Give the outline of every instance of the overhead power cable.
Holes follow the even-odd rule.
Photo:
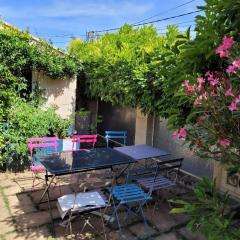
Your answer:
[[[167,13],[174,10],[186,5],[187,5],[197,0],[191,0],[189,1],[184,3],[172,8],[166,10],[158,13],[154,15],[144,19],[134,23],[133,22],[133,26],[135,24],[141,23],[156,17]]]
[[[134,24],[129,24],[132,26],[139,26],[143,25],[150,24],[158,22],[160,22],[168,20],[177,18],[189,15],[203,11],[204,10],[196,10],[198,11],[194,11],[183,14],[173,16],[164,18],[151,21],[142,23]],[[116,28],[112,28],[108,29],[98,30],[92,31],[96,33],[102,32],[104,32],[118,30],[122,27],[118,27]]]
[[[40,33],[36,31],[35,33],[39,38],[47,40],[51,39],[53,41],[52,39],[59,38],[65,39],[66,38],[71,38],[69,39],[73,38],[86,37],[86,34],[72,34],[74,33],[68,34],[54,34],[44,33]],[[181,22],[170,24],[168,25],[174,25],[179,26],[183,24],[190,23],[194,23],[194,22],[192,19],[191,21],[187,21]],[[166,30],[166,26],[165,28],[157,28],[157,30],[164,30],[162,31]],[[98,36],[103,36],[99,34]],[[189,26],[187,25],[186,25],[184,26]]]
[[[176,23],[177,24],[173,23],[169,24],[164,27],[160,27],[159,29],[157,26],[157,30],[166,30],[167,26],[172,25],[179,27],[182,27],[194,25],[196,23],[193,21],[184,21],[186,22]],[[193,23],[191,24],[185,24],[187,23]],[[183,25],[184,24],[186,25]]]

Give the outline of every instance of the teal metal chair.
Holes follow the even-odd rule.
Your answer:
[[[125,218],[125,222],[127,219],[131,213],[137,216],[139,216],[143,219],[145,227],[145,231],[147,231],[147,222],[144,214],[143,207],[146,202],[152,199],[150,195],[147,193],[145,193],[143,189],[139,186],[136,184],[132,183],[130,184],[126,184],[113,186],[110,191],[111,197],[112,195],[113,208],[113,212],[112,217],[116,217],[116,220],[118,225],[120,236],[122,236],[121,223],[120,224],[119,213],[120,209],[125,208],[126,212]],[[110,218],[109,222],[112,219]]]
[[[130,167],[129,167],[127,175],[126,174],[125,184],[116,185],[112,185],[112,186],[113,187],[109,188],[110,194],[110,199],[112,200],[113,212],[111,217],[109,221],[110,221],[112,217],[115,217],[118,225],[120,236],[121,238],[122,234],[121,225],[119,217],[119,212],[123,209],[125,209],[125,217],[124,222],[126,222],[130,215],[131,214],[142,218],[144,223],[146,233],[147,231],[147,222],[144,214],[143,207],[146,203],[152,199],[151,194],[144,192],[144,190],[140,186],[135,183],[129,182]]]
[[[105,136],[107,144],[107,148],[109,145],[109,140],[112,139],[123,139],[123,145],[126,145],[127,133],[127,131],[105,131]]]

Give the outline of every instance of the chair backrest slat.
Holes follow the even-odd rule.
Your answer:
[[[76,150],[75,146],[77,142],[78,143],[92,143],[92,145],[94,148],[97,141],[97,134],[90,134],[88,135],[73,135],[72,137],[72,141],[73,145],[72,146],[72,150]]]
[[[53,147],[55,151],[56,152],[57,152],[58,144],[58,140],[60,140],[56,137],[43,137],[39,138],[32,138],[28,139],[28,147],[31,155],[32,157],[33,149],[38,148],[44,148]]]
[[[175,169],[176,171],[175,181],[176,181],[181,167],[182,167],[182,163],[184,159],[185,158],[179,157],[181,158],[175,158],[172,156],[172,159],[169,159],[161,162],[157,162],[157,166],[155,174],[154,180],[157,178],[158,174],[164,171],[165,171],[169,172],[170,170]],[[171,155],[169,156],[170,158],[171,156]]]
[[[107,146],[108,148],[109,140],[110,139],[123,139],[124,143],[124,145],[126,145],[127,133],[127,131],[105,131],[105,137],[107,142]]]

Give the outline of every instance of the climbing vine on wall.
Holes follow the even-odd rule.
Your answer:
[[[158,35],[157,30],[154,26],[147,26],[137,29],[125,24],[118,32],[105,34],[100,40],[91,42],[83,42],[79,39],[75,40],[70,44],[69,49],[70,53],[74,54],[83,60],[86,80],[86,94],[91,97],[97,97],[115,104],[137,106],[141,108],[143,112],[150,113],[154,112],[160,115],[166,115],[167,113],[164,104],[170,107],[168,100],[170,100],[165,97],[169,90],[173,96],[181,79],[171,77],[171,82],[169,79],[175,66],[178,62],[178,56],[182,54],[184,44],[190,39],[189,30],[181,34],[176,26],[169,26],[166,35]],[[180,105],[185,101],[177,99],[175,103]]]
[[[70,124],[68,120],[61,119],[55,112],[55,109],[51,108],[45,110],[41,109],[41,101],[36,100],[37,95],[29,91],[30,86],[26,76],[34,70],[38,71],[42,71],[54,79],[68,77],[78,73],[82,69],[80,61],[75,58],[56,49],[48,43],[34,38],[27,32],[21,31],[0,21],[0,167],[7,166],[12,162],[12,166],[18,166],[26,164],[27,156],[27,138],[32,137],[39,137],[53,134],[59,136],[64,136],[66,133],[66,127]],[[7,124],[6,130],[2,126],[3,122]]]

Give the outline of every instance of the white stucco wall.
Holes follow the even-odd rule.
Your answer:
[[[135,144],[145,144],[152,145],[153,143],[153,138],[152,140],[153,134],[153,130],[154,118],[150,115],[146,115],[142,113],[140,109],[137,108],[136,111],[136,115],[135,134]]]
[[[32,76],[32,83],[33,89],[38,83],[39,88],[42,89],[46,98],[46,106],[54,105],[57,106],[57,112],[61,117],[66,118],[70,116],[75,111],[76,93],[77,80],[76,76],[71,77],[67,77],[63,79],[53,79],[49,77],[42,71],[33,71]]]

